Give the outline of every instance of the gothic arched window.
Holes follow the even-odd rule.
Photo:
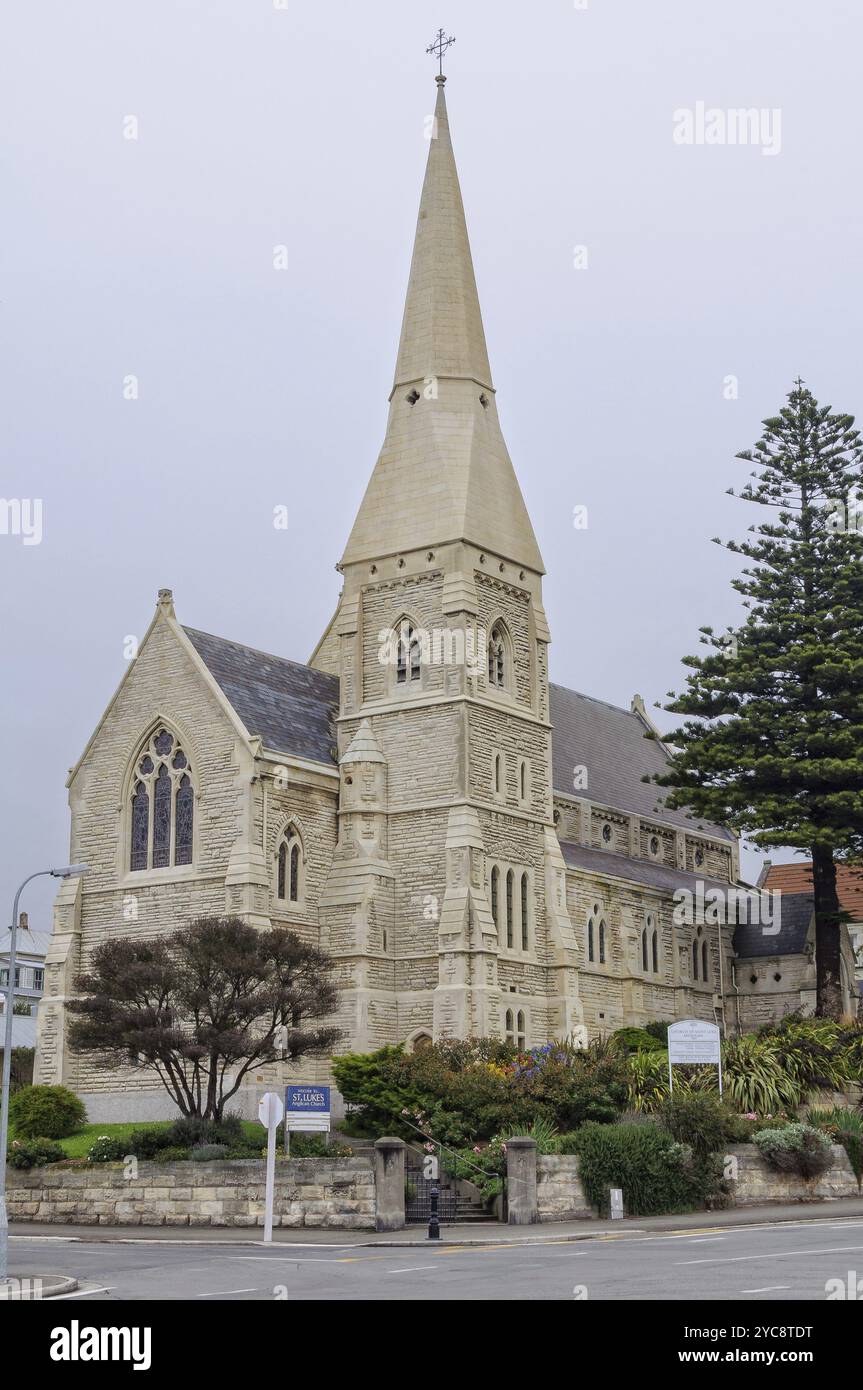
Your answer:
[[[506,880],[506,942],[509,949],[513,949],[514,941],[513,906],[514,884],[514,874],[512,869],[507,871]]]
[[[606,959],[606,924],[603,918],[599,924],[599,963],[605,963]]]
[[[283,833],[276,856],[276,896],[279,901],[298,903],[301,899],[303,886],[302,882],[303,860],[302,846],[297,829],[290,824]]]
[[[654,973],[658,973],[658,934],[655,928],[652,934],[652,967]]]
[[[491,906],[492,917],[496,928],[499,930],[499,868],[495,865],[491,870],[490,888]]]
[[[516,1044],[519,1051],[524,1051],[526,1047],[526,1031],[525,1012],[520,1010],[517,1015],[516,1024]]]
[[[420,680],[421,672],[421,643],[419,635],[410,622],[405,618],[399,625],[396,649],[396,682],[401,685]]]
[[[702,942],[702,978],[705,983],[709,980],[709,963],[708,944],[706,940]]]
[[[645,973],[648,971],[648,931],[646,926],[642,932],[642,938],[641,942],[642,950],[642,967]]]
[[[501,624],[496,624],[492,630],[488,646],[488,676],[489,684],[495,687],[503,689],[506,685],[506,645],[504,629]]]
[[[527,871],[521,874],[520,893],[521,921],[521,938],[522,950],[527,951],[529,947],[529,883]]]
[[[516,1037],[515,1039],[514,1016],[513,1010],[507,1009],[505,1016],[505,1028],[506,1040],[515,1045]]]
[[[175,736],[160,726],[147,743],[137,761],[130,794],[130,844],[129,867],[133,871],[191,864],[193,855],[194,794],[188,760]]]
[[[699,945],[698,941],[693,941],[692,946],[692,972],[694,981],[698,981],[699,977]]]

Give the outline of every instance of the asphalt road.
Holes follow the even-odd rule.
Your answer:
[[[148,1240],[136,1244],[11,1237],[10,1245],[12,1275],[67,1274],[78,1278],[81,1288],[67,1298],[82,1303],[113,1300],[251,1301],[292,1300],[641,1300],[826,1301],[829,1281],[863,1280],[863,1219],[840,1218],[791,1224],[709,1228],[677,1233],[606,1235],[565,1243],[550,1236],[521,1245],[406,1247],[362,1246],[320,1242],[272,1248]]]

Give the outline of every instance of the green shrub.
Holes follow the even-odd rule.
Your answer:
[[[633,1027],[625,1027],[615,1031],[612,1036],[628,1053],[635,1052],[649,1052],[662,1051],[665,1045],[658,1037],[643,1028]]]
[[[15,1047],[11,1051],[10,1084],[12,1095],[24,1087],[32,1085],[35,1054],[35,1048]]]
[[[858,1111],[840,1107],[809,1109],[807,1121],[823,1132],[834,1142],[842,1145],[845,1149],[859,1185],[863,1179],[863,1115]]]
[[[504,1179],[506,1171],[506,1144],[500,1136],[496,1136],[485,1146],[467,1147],[457,1151],[445,1150],[441,1161],[444,1169],[458,1179],[468,1181],[478,1188],[484,1201],[488,1204],[503,1191]]]
[[[832,1158],[829,1138],[819,1130],[810,1125],[797,1122],[778,1128],[767,1128],[757,1131],[753,1136],[753,1141],[769,1165],[778,1171],[793,1172],[807,1178],[820,1174],[830,1166]]]
[[[119,1160],[125,1157],[128,1150],[128,1144],[122,1140],[104,1135],[98,1137],[88,1150],[87,1157],[88,1162],[95,1163],[105,1163]]]
[[[42,1137],[57,1139],[72,1135],[86,1124],[86,1110],[81,1100],[64,1086],[25,1086],[15,1093],[10,1102],[10,1116],[17,1137],[24,1139]]]
[[[644,1025],[644,1031],[658,1040],[663,1048],[667,1050],[668,1031],[669,1023],[667,1021],[655,1020]]]
[[[573,1136],[564,1136],[567,1151],[575,1151],[579,1157],[579,1172],[587,1199],[602,1214],[608,1215],[610,1187],[622,1187],[625,1212],[629,1215],[647,1215],[678,1211],[703,1204],[718,1186],[721,1161],[713,1161],[709,1172],[701,1165],[693,1165],[691,1151],[653,1123],[606,1125],[586,1124]]]
[[[168,1163],[188,1161],[190,1157],[190,1149],[179,1146],[165,1146],[155,1152],[153,1156],[154,1160],[159,1163]]]
[[[25,1169],[43,1166],[64,1160],[66,1156],[60,1144],[50,1138],[39,1137],[26,1140],[13,1140],[8,1149],[8,1164],[14,1168]]]
[[[688,1145],[697,1157],[704,1158],[713,1153],[721,1152],[732,1138],[733,1122],[736,1118],[716,1095],[707,1092],[686,1094],[674,1094],[666,1099],[657,1111],[657,1120],[677,1142]]]
[[[141,1159],[153,1159],[159,1156],[161,1150],[173,1145],[177,1142],[172,1137],[172,1127],[163,1126],[159,1127],[143,1127],[134,1131],[126,1142],[127,1152]]]
[[[173,1122],[166,1132],[170,1136],[167,1142],[173,1146],[189,1148],[205,1144],[219,1144],[228,1147],[242,1147],[245,1143],[242,1120],[239,1115],[230,1114],[224,1116],[221,1121],[196,1117],[181,1117]]]
[[[220,1160],[226,1158],[230,1152],[227,1145],[215,1143],[196,1145],[189,1150],[189,1157],[190,1161],[205,1162]]]

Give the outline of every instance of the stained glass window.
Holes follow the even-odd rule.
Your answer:
[[[192,863],[193,808],[194,794],[188,775],[183,775],[176,793],[175,804],[175,863],[179,865]]]
[[[287,846],[284,841],[279,848],[277,864],[277,895],[279,899],[285,899],[286,881]]]
[[[606,957],[606,925],[603,919],[599,925],[599,963],[605,963]]]
[[[290,859],[290,901],[297,902],[299,895],[299,861],[300,855],[299,846],[296,842],[291,846]]]
[[[147,868],[149,824],[149,798],[146,786],[142,782],[138,782],[132,799],[131,848],[130,870],[138,870]]]
[[[153,868],[160,868],[169,865],[171,831],[171,811],[172,791],[170,774],[163,763],[156,777],[154,791],[153,860]]]
[[[130,854],[130,869],[138,871],[193,863],[194,791],[188,759],[173,735],[161,726],[150,740],[138,762],[137,774],[131,799]]]
[[[497,866],[493,866],[491,872],[491,911],[493,920],[496,928],[499,928],[498,913],[498,897],[499,871]]]
[[[507,947],[511,949],[514,944],[513,921],[513,899],[514,877],[513,870],[508,870],[506,878],[506,931]]]

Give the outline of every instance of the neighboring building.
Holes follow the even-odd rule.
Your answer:
[[[741,1005],[744,1027],[767,1021],[781,999],[783,1012],[800,1009],[814,1012],[816,979],[813,883],[811,862],[798,861],[788,864],[765,862],[757,884],[764,891],[782,894],[782,931],[775,939],[749,927],[738,927],[734,942],[736,955],[748,963],[739,965],[736,973],[749,998]],[[845,1013],[857,1014],[863,994],[863,869],[837,865],[837,889],[841,907],[851,918],[841,929],[840,975]]]
[[[657,1018],[717,1018],[734,1027],[732,927],[675,920],[675,892],[726,891],[739,877],[737,841],[729,831],[668,809],[656,787],[642,781],[667,763],[639,696],[627,710],[551,684],[542,559],[500,428],[444,99],[439,77],[435,137],[431,140],[384,444],[338,568],[344,581],[334,616],[307,665],[287,660],[179,624],[170,590],[164,590],[138,652],[69,778],[72,858],[90,863],[88,875],[61,883],[47,963],[48,991],[40,1016],[37,1080],[63,1082],[84,1095],[93,1119],[156,1114],[170,1106],[156,1081],[107,1073],[67,1050],[64,1002],[96,945],[120,934],[156,935],[205,913],[235,913],[253,923],[289,925],[336,959],[344,1049],[369,1049],[400,1040],[417,1047],[443,1035],[498,1035],[528,1046],[574,1031],[582,1037]],[[254,1076],[254,1085],[284,1081],[283,1067]],[[304,1062],[303,1079],[323,1080],[328,1067]]]
[[[13,1013],[13,1047],[33,1048],[36,1042],[38,1008],[44,992],[45,958],[51,934],[29,930],[28,914],[21,912],[19,919],[19,927],[16,936],[16,962],[14,986],[14,1002],[18,1011]],[[0,989],[6,990],[9,979],[9,956],[11,932],[8,928],[0,933]],[[0,1054],[4,1046],[4,1016],[7,996],[0,993]]]

